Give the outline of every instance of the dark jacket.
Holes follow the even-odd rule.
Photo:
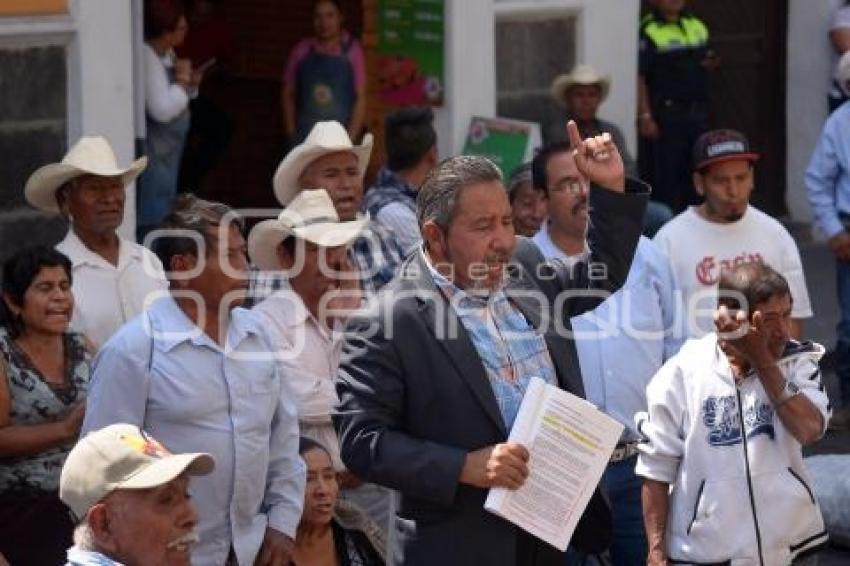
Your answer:
[[[470,566],[480,564],[496,566],[565,564],[564,555],[482,508],[488,491],[461,484],[458,480],[467,452],[506,441],[508,434],[484,368],[466,331],[436,286],[419,253],[411,255],[396,278],[370,307],[349,320],[337,384],[340,401],[335,421],[340,438],[342,459],[351,471],[366,481],[388,486],[401,494],[394,522],[396,545],[392,554],[395,563],[409,565]],[[544,260],[531,242],[520,238],[504,291],[533,326],[543,329],[560,387],[583,397],[583,385],[573,342],[556,331],[559,325],[547,324],[553,315],[567,326],[569,317],[597,306],[600,298],[569,298],[557,314],[529,295],[541,289],[549,301],[560,291],[593,288],[613,291],[625,281],[640,232],[647,195],[645,185],[631,182],[627,188],[643,194],[620,194],[593,187],[590,196],[590,258],[554,269],[537,269]],[[579,549],[596,553],[607,547],[611,539],[610,510],[597,491],[570,542]],[[593,278],[589,261],[606,265],[608,278]]]

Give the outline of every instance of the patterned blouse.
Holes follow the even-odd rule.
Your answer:
[[[61,420],[76,403],[84,400],[87,393],[91,371],[91,358],[81,334],[68,331],[64,336],[65,370],[65,382],[61,384],[49,383],[41,374],[27,354],[9,336],[6,329],[0,328],[0,363],[5,371],[10,395],[10,425],[34,425]],[[70,442],[65,445],[51,448],[35,455],[0,459],[0,494],[17,493],[22,494],[57,490],[60,473],[66,457],[74,443]]]

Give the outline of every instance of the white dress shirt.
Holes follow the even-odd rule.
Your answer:
[[[217,461],[213,474],[192,479],[190,491],[199,516],[200,543],[193,549],[192,563],[200,565],[224,564],[232,547],[239,564],[252,565],[262,543],[267,526],[294,538],[303,507],[306,468],[298,453],[298,426],[291,392],[281,378],[270,352],[270,342],[256,314],[238,307],[231,312],[225,347],[220,347],[186,316],[170,296],[156,301],[149,310],[125,325],[102,349],[96,358],[82,434],[119,421],[143,427],[173,452],[209,452]]]
[[[319,442],[330,451],[335,468],[340,471],[346,469],[340,460],[338,439],[330,417],[338,401],[334,384],[340,360],[342,340],[341,333],[329,330],[310,313],[299,295],[284,281],[280,289],[252,309],[261,320],[263,325],[268,331],[277,356],[281,375],[294,395],[302,435],[307,436]]]
[[[71,327],[85,335],[98,348],[104,344],[115,331],[127,321],[142,312],[149,294],[160,295],[169,288],[161,263],[151,251],[138,244],[119,237],[119,256],[117,266],[112,264],[100,255],[88,249],[72,229],[55,248],[70,259],[72,265],[73,283],[72,287],[75,303]]]

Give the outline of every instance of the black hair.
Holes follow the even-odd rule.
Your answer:
[[[170,234],[166,231],[161,234],[152,233],[155,238],[152,245],[152,250],[160,260],[166,272],[170,272],[172,259],[179,255],[189,255],[198,256],[197,240],[185,234],[186,232],[199,234],[209,250],[215,241],[217,235],[210,234],[210,230],[218,226],[225,221],[231,222],[240,232],[244,232],[244,221],[233,209],[222,203],[201,199],[191,194],[187,193],[179,197],[174,207],[159,226],[159,230],[184,232]]]
[[[776,296],[791,295],[790,288],[784,276],[779,273],[767,264],[760,262],[750,262],[737,265],[729,269],[722,270],[719,281],[718,292],[718,306],[725,306],[731,310],[744,310],[751,315],[756,306],[767,301]]]
[[[407,107],[399,110],[388,115],[385,120],[385,144],[387,155],[387,164],[390,170],[401,171],[417,165],[420,161],[436,144],[436,132],[433,125],[433,110],[429,107]]]
[[[313,0],[311,10],[312,13],[314,13],[316,8],[323,3],[330,3],[334,5],[340,13],[340,14],[344,16],[344,11],[342,2],[339,0]]]
[[[323,445],[317,441],[310,438],[304,436],[300,436],[299,439],[298,453],[302,456],[306,453],[312,450],[317,449],[321,450],[327,454],[330,458],[330,453],[328,449]]]
[[[42,269],[46,267],[62,267],[71,283],[72,281],[72,265],[68,257],[52,248],[39,245],[23,249],[12,256],[3,264],[2,275],[2,291],[4,300],[0,300],[0,326],[4,327],[12,338],[19,336],[23,331],[23,322],[19,315],[14,315],[5,300],[7,300],[22,308],[25,294]]]
[[[184,16],[185,12],[183,4],[181,0],[145,0],[143,10],[143,33],[145,41],[155,39],[167,33],[173,32],[177,28],[180,18]]]
[[[513,204],[516,198],[519,187],[526,183],[531,183],[532,179],[531,162],[527,162],[521,164],[514,169],[511,173],[506,184],[506,191],[507,189],[510,204]]]
[[[556,155],[571,151],[571,146],[569,141],[562,141],[553,143],[543,147],[535,156],[532,161],[532,186],[536,189],[542,190],[548,194],[547,169],[549,160]]]

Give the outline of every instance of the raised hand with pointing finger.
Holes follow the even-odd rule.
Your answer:
[[[571,119],[567,124],[567,130],[577,168],[590,182],[607,189],[623,193],[625,189],[625,170],[622,158],[610,134],[606,133],[582,140],[576,123]]]

